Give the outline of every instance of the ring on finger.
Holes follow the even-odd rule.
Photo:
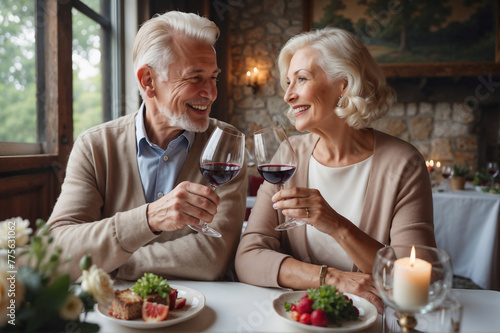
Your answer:
[[[306,212],[306,218],[309,218],[309,209],[307,208],[305,208]]]

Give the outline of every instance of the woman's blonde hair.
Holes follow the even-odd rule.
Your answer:
[[[211,21],[193,13],[187,13],[176,11],[171,11],[160,15],[156,15],[141,26],[135,38],[132,57],[134,72],[136,75],[140,67],[144,65],[149,66],[166,78],[168,75],[168,67],[175,59],[176,52],[174,38],[177,36],[191,38],[204,41],[213,46],[219,37],[220,32],[218,27]],[[143,93],[139,85],[140,92]]]
[[[340,79],[345,79],[348,84],[339,106],[335,107],[335,111],[339,117],[344,118],[348,125],[357,129],[368,127],[372,122],[384,116],[396,98],[393,89],[386,84],[385,78],[380,68],[363,43],[351,33],[342,29],[329,27],[300,34],[291,38],[285,45],[279,55],[278,62],[280,73],[280,82],[283,89],[287,90],[287,74],[293,55],[300,49],[307,47],[317,50],[320,55],[318,64],[325,72],[330,83]],[[293,121],[294,117],[288,117]]]

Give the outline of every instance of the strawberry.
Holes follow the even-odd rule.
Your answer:
[[[359,316],[359,309],[355,306],[353,306],[352,309],[353,315],[354,313],[355,318],[358,318]]]
[[[300,323],[308,325],[311,325],[311,321],[310,314],[308,313],[304,313],[300,315],[299,321]]]
[[[296,310],[301,314],[306,313],[310,314],[313,311],[312,306],[314,302],[313,300],[307,297],[302,297],[299,301],[296,306]]]
[[[299,321],[300,317],[301,316],[299,312],[295,311],[291,311],[290,314],[290,316],[291,320],[298,321]]]
[[[178,295],[178,291],[176,289],[172,288],[171,287],[171,291],[169,297],[169,303],[173,309],[176,302],[176,299]]]
[[[179,309],[185,306],[186,304],[187,299],[184,297],[180,297],[176,299],[175,304],[175,309]]]
[[[325,311],[318,309],[313,311],[312,312],[310,316],[310,317],[312,325],[322,327],[327,327],[329,323],[329,320]]]

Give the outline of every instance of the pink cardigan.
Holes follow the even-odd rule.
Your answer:
[[[435,247],[432,194],[428,172],[423,157],[413,146],[406,142],[373,129],[374,136],[374,153],[359,228],[381,243],[390,245],[405,244],[421,244]],[[260,188],[245,231],[240,242],[236,256],[235,266],[239,281],[261,286],[279,287],[277,279],[281,261],[290,256],[302,261],[319,264],[308,250],[305,227],[300,227],[284,232],[275,231],[274,227],[284,221],[284,216],[272,208],[271,196],[279,189],[266,181]],[[299,159],[296,173],[285,187],[307,187],[309,160],[319,136],[312,133],[289,138]],[[352,271],[358,270],[354,265]],[[336,189],[332,184],[332,190]]]
[[[77,264],[84,253],[89,252],[95,264],[107,272],[116,271],[118,278],[135,280],[148,271],[169,278],[180,278],[198,280],[212,280],[221,279],[232,264],[240,236],[246,205],[247,176],[245,166],[233,181],[216,190],[221,199],[217,214],[211,226],[222,233],[222,238],[215,239],[195,232],[187,227],[180,230],[155,235],[148,226],[146,214],[147,206],[137,164],[134,113],[93,128],[83,133],[75,143],[70,156],[62,189],[49,221],[56,244],[63,249],[63,255],[72,255],[73,259],[65,268],[74,280],[82,274]],[[223,123],[211,118],[209,128],[206,132],[197,134],[176,184],[186,180],[207,185],[199,170],[199,156],[214,127]]]

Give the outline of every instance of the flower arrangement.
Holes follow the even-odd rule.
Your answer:
[[[33,231],[29,227],[29,221],[17,217],[0,222],[0,248],[3,252],[0,258],[0,331],[5,332],[64,332],[68,331],[89,332],[98,332],[99,325],[85,322],[86,314],[94,309],[96,303],[110,305],[114,296],[113,279],[101,269],[93,265],[90,255],[84,255],[79,262],[83,274],[77,281],[80,285],[72,285],[69,274],[63,274],[58,271],[58,267],[61,262],[61,249],[50,245],[53,241],[48,225],[41,218],[36,221],[37,231],[31,238],[28,245],[28,240],[25,236]],[[67,257],[63,263],[72,259]]]

